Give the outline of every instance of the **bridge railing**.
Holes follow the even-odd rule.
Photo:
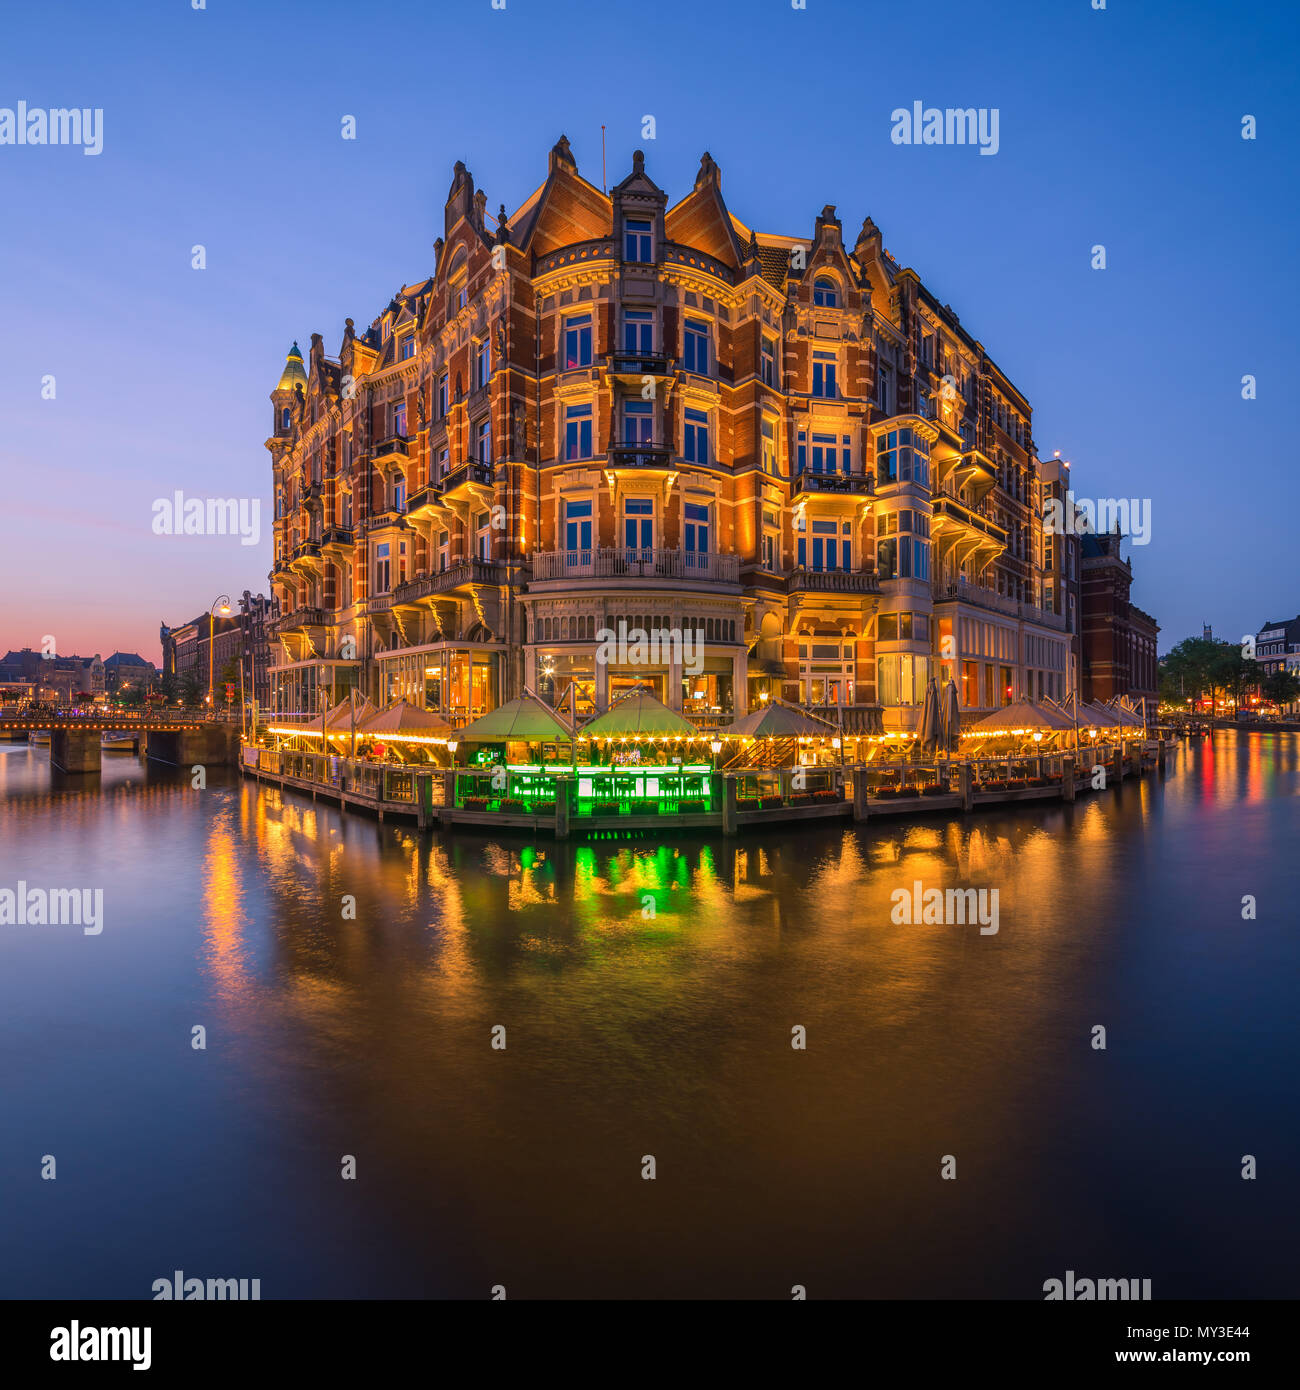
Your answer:
[[[132,710],[109,710],[92,711],[84,708],[63,708],[48,706],[30,705],[16,708],[0,708],[0,723],[19,723],[40,728],[42,720],[51,721],[61,726],[113,726],[118,728],[207,724],[240,722],[239,712],[214,711],[198,708],[166,708],[148,711]]]

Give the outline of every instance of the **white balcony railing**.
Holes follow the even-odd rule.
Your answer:
[[[696,580],[736,584],[739,579],[739,556],[704,552],[645,548],[594,548],[535,552],[532,559],[532,575],[534,580],[569,578],[630,578]]]

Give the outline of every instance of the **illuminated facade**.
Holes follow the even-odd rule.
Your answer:
[[[526,687],[580,714],[605,707],[621,688],[643,683],[703,725],[741,715],[766,693],[824,710],[853,733],[912,726],[929,676],[953,677],[971,710],[1070,689],[1066,596],[1041,536],[1042,485],[1027,403],[955,317],[886,252],[870,218],[850,247],[829,205],[806,238],[757,232],[727,210],[718,166],[705,154],[692,190],[672,206],[635,154],[631,173],[607,194],[583,178],[563,137],[550,152],[546,180],[513,214],[491,217],[465,166],[456,164],[432,277],[404,287],[363,333],[348,319],[336,360],[314,334],[306,361],[294,349],[272,397],[275,531],[272,699],[277,709],[315,711],[357,685],[378,702],[402,695],[455,719],[470,719]],[[610,651],[601,636],[622,624],[674,639]],[[681,633],[698,634],[699,647],[683,653]]]

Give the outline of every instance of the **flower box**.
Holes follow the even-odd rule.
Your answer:
[[[943,784],[925,786],[921,791],[921,796],[939,796],[951,794],[948,786]]]
[[[488,809],[489,801],[487,797],[465,797],[463,800],[463,809],[474,811],[485,811]]]

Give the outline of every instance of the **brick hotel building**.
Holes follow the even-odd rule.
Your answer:
[[[551,149],[545,181],[515,212],[491,218],[463,163],[455,165],[433,276],[403,288],[363,332],[348,319],[336,359],[315,333],[305,361],[295,345],[273,394],[274,541],[271,700],[278,711],[316,711],[358,686],[378,702],[401,696],[463,722],[528,688],[578,714],[604,707],[621,689],[643,682],[704,726],[746,713],[764,692],[826,712],[856,734],[913,726],[929,676],[956,679],[965,711],[986,711],[1017,697],[1065,696],[1076,682],[1066,549],[1045,538],[1030,406],[953,312],[889,254],[869,217],[850,246],[830,205],[805,237],[759,232],[728,211],[719,168],[706,153],[691,191],[671,206],[636,152],[631,173],[607,194],[581,176],[565,138]],[[597,662],[598,632],[636,627],[702,632],[702,671],[692,674],[671,649],[654,665]]]

